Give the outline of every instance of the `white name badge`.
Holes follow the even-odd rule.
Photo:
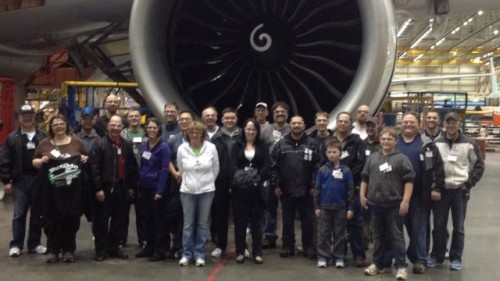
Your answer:
[[[147,151],[145,151],[144,153],[143,151],[142,158],[143,158],[147,160],[148,160],[150,159],[152,155],[151,152]]]
[[[141,143],[142,141],[142,137],[134,137],[133,139],[133,143]]]
[[[421,153],[419,156],[420,156],[420,161],[424,161],[424,157]]]
[[[31,142],[28,142],[26,146],[27,150],[32,150],[36,148],[35,145],[35,143],[30,141]]]
[[[121,148],[118,148],[117,150],[117,154],[120,155],[121,155]]]
[[[426,151],[425,156],[428,158],[432,158],[433,156],[433,152],[431,151]]]
[[[56,150],[58,149],[54,149],[49,153],[56,158],[59,158],[61,155],[60,151]]]
[[[349,155],[348,151],[343,151],[341,155],[341,159],[343,159],[349,157]]]
[[[456,162],[457,160],[457,156],[455,155],[448,155],[447,160],[450,162]]]
[[[379,169],[380,171],[384,171],[388,169],[389,168],[389,164],[387,162],[379,166]]]
[[[365,156],[370,156],[371,152],[370,150],[365,150]]]
[[[342,179],[343,177],[343,175],[341,171],[339,170],[334,170],[332,174],[334,178],[338,179]]]

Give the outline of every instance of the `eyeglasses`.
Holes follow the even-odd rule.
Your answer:
[[[157,130],[160,128],[156,126],[149,126],[145,128],[148,130]]]
[[[382,137],[378,139],[381,141],[392,141],[396,139],[394,138],[382,138]]]
[[[129,115],[128,118],[133,119],[140,119],[141,117],[142,116],[134,115]]]
[[[66,123],[55,123],[51,124],[51,127],[65,127],[66,125]]]
[[[202,135],[203,133],[199,131],[191,131],[193,132],[189,132],[187,133],[191,136],[198,135]]]

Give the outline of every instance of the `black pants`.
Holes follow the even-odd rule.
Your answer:
[[[136,218],[136,232],[138,239],[138,243],[140,244],[146,241],[145,234],[145,225],[143,217],[144,217],[142,209],[142,205],[139,196],[136,195],[132,198],[128,198],[128,202],[125,209],[125,214],[123,228],[120,232],[122,233],[120,240],[121,244],[126,244],[128,240],[129,218],[130,210],[132,205],[134,205],[134,209]]]
[[[79,229],[80,225],[80,215],[73,215],[71,216],[65,216],[57,219],[53,219],[48,223],[47,232],[47,242],[48,252],[53,254],[66,253],[71,253],[75,252],[76,248],[76,234]]]
[[[250,193],[236,192],[233,197],[234,223],[235,233],[236,255],[243,255],[246,247],[246,229],[248,225],[250,225],[252,240],[252,256],[262,256],[263,223],[265,209],[265,205],[259,193]]]
[[[118,251],[119,243],[122,236],[123,227],[127,200],[127,191],[123,188],[123,184],[117,184],[118,187],[114,188],[112,193],[108,190],[105,191],[105,198],[104,202],[99,202],[94,199],[93,220],[93,232],[95,239],[95,246],[96,254],[104,254],[107,252],[114,252]]]
[[[212,224],[216,223],[215,224],[215,235],[216,247],[222,249],[223,252],[227,249],[228,239],[228,224],[230,208],[231,196],[228,189],[224,188],[215,191],[215,196],[213,201],[212,216]]]
[[[307,195],[305,196],[294,197],[286,195],[281,196],[282,216],[283,228],[282,232],[283,244],[283,249],[288,249],[293,251],[295,248],[295,237],[294,226],[295,216],[298,210],[301,221],[302,245],[305,252],[310,251],[314,251],[313,234],[313,201],[312,197]]]
[[[145,250],[147,253],[163,256],[166,250],[166,239],[167,233],[165,223],[165,199],[163,198],[159,200],[154,200],[156,193],[156,189],[152,188],[142,188],[140,191],[140,198],[144,216],[143,218],[145,227],[145,238],[147,242]]]

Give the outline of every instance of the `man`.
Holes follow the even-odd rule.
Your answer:
[[[109,123],[110,117],[116,114],[119,107],[120,102],[119,98],[115,95],[114,94],[110,94],[105,98],[104,103],[106,111],[105,114],[97,118],[96,121],[95,126],[99,128],[104,131],[107,131],[107,124]]]
[[[211,229],[214,230],[216,247],[211,254],[214,257],[218,258],[226,251],[227,247],[228,224],[231,198],[230,191],[232,179],[232,171],[230,154],[232,147],[237,141],[241,139],[241,129],[236,126],[237,122],[237,116],[236,111],[230,108],[227,108],[222,111],[221,121],[222,119],[222,128],[213,136],[211,140],[216,147],[218,153],[219,159],[220,170],[215,182],[216,189],[212,207],[212,222]]]
[[[318,146],[319,147],[329,136],[333,135],[333,130],[327,129],[328,123],[328,117],[329,117],[327,112],[320,111],[315,114],[315,121],[316,129],[310,133],[310,136],[317,142]]]
[[[357,110],[356,113],[356,122],[354,122],[352,130],[352,133],[360,136],[363,141],[367,136],[366,131],[366,122],[370,116],[370,108],[366,105],[360,105]]]
[[[404,154],[409,159],[416,174],[413,186],[413,192],[410,201],[409,210],[405,218],[405,225],[409,238],[409,242],[407,252],[408,259],[413,263],[413,273],[420,274],[424,273],[426,269],[427,258],[426,247],[426,234],[428,225],[427,215],[431,204],[430,197],[431,189],[444,187],[444,172],[443,163],[439,151],[435,145],[430,139],[424,140],[418,132],[419,127],[418,118],[415,113],[408,112],[403,115],[401,123],[401,132],[397,139],[396,148]]]
[[[365,153],[367,159],[370,155],[379,150],[380,146],[378,130],[378,120],[374,117],[370,117],[366,122],[366,130],[367,136],[364,140],[366,146]],[[363,246],[365,251],[368,250],[371,239],[371,217],[369,209],[365,208],[362,208],[363,230]]]
[[[445,115],[445,127],[446,131],[443,136],[436,140],[436,144],[442,157],[444,163],[445,177],[445,184],[444,188],[436,188],[431,190],[431,198],[434,202],[433,209],[434,220],[433,237],[433,246],[431,256],[427,264],[428,267],[433,267],[442,263],[445,257],[447,238],[447,225],[450,209],[451,211],[453,228],[451,245],[449,253],[450,265],[451,270],[462,270],[462,258],[465,236],[464,223],[466,214],[467,202],[469,198],[471,189],[482,177],[484,170],[484,162],[478,146],[476,142],[467,136],[463,135],[460,130],[460,118],[456,112],[451,112]]]
[[[206,128],[209,139],[213,139],[211,138],[218,132],[219,128],[219,127],[216,122],[217,122],[217,117],[218,113],[214,106],[209,106],[202,111],[202,116],[201,118]]]
[[[282,219],[283,225],[282,236],[283,246],[279,257],[289,257],[295,255],[295,239],[294,224],[295,216],[298,210],[301,223],[303,254],[308,257],[315,256],[313,236],[313,197],[315,170],[318,163],[318,148],[316,142],[305,133],[305,125],[302,116],[293,116],[290,121],[291,132],[275,144],[271,155],[273,163],[272,170],[272,181],[271,185],[275,190],[275,195],[280,199],[282,208]]]
[[[86,151],[90,151],[92,146],[95,142],[106,134],[106,132],[95,126],[94,117],[94,113],[92,108],[87,107],[82,110],[80,122],[80,126],[77,127],[72,131],[83,141]]]
[[[435,141],[435,140],[443,135],[443,130],[439,127],[440,123],[440,117],[438,112],[433,110],[426,112],[425,119],[425,128],[421,134],[422,138],[425,139],[430,139],[431,141]]]
[[[178,114],[179,108],[176,102],[169,102],[164,105],[164,113],[165,123],[162,127],[162,134],[161,138],[166,142],[168,142],[171,137],[181,132],[181,130],[178,124]]]
[[[336,130],[331,138],[335,139],[340,142],[342,146],[341,163],[349,167],[352,171],[355,189],[355,199],[353,207],[353,218],[347,221],[347,230],[349,234],[349,238],[350,246],[355,264],[357,267],[361,267],[365,266],[365,253],[363,245],[363,226],[362,211],[359,199],[359,189],[361,182],[361,173],[365,163],[366,157],[366,145],[361,139],[359,135],[351,133],[351,127],[352,123],[351,114],[347,112],[342,112],[337,115],[336,122]],[[326,161],[324,144],[320,148],[321,164]]]
[[[256,104],[254,112],[255,119],[259,122],[260,128],[260,138],[267,144],[269,144],[273,139],[273,127],[267,120],[267,118],[269,114],[267,103],[263,102],[260,102]]]
[[[146,139],[144,130],[141,126],[141,111],[137,108],[132,108],[128,110],[127,116],[127,120],[129,124],[129,127],[122,130],[120,134],[122,138],[127,140],[132,143],[134,155],[137,162],[138,167],[140,167],[141,157],[140,152],[140,148],[142,144]],[[121,235],[120,240],[120,245],[125,246],[127,243],[128,237],[129,219],[130,207],[134,203],[136,216],[136,229],[139,246],[143,247],[145,244],[145,238],[142,213],[140,204],[137,195],[129,198],[126,207],[123,228],[120,232]]]
[[[13,192],[14,213],[12,221],[12,230],[13,238],[10,243],[9,257],[19,257],[23,249],[26,231],[26,218],[32,202],[32,183],[37,172],[32,163],[35,150],[41,140],[47,137],[47,133],[35,127],[35,110],[29,105],[25,104],[18,108],[17,113],[20,127],[9,134],[5,140],[0,152],[0,180],[3,182],[6,193]],[[29,253],[45,254],[47,250],[46,246],[41,245],[41,222],[36,217],[30,217],[27,245]]]
[[[263,249],[276,248],[277,232],[277,221],[278,197],[274,193],[274,188],[269,184],[268,200],[265,214],[264,229]],[[272,107],[274,123],[272,125],[272,137],[268,144],[271,152],[272,152],[273,147],[281,138],[290,133],[290,127],[287,122],[288,118],[289,106],[283,102],[279,101],[274,103]]]
[[[132,197],[138,181],[138,166],[133,152],[133,148],[131,143],[120,136],[123,126],[122,117],[113,114],[110,119],[107,129],[107,136],[102,138],[95,143],[91,150],[89,159],[91,172],[94,184],[94,199],[93,232],[95,239],[95,249],[96,253],[95,260],[100,262],[105,260],[107,256],[127,259],[128,257],[119,247],[121,233],[125,219],[125,212],[128,199],[131,195]]]
[[[166,220],[165,224],[168,232],[166,244],[169,251],[169,258],[180,258],[182,251],[183,212],[180,199],[180,186],[182,178],[177,165],[177,152],[182,143],[187,141],[185,137],[190,124],[194,121],[194,114],[190,111],[181,111],[179,115],[178,124],[181,132],[171,137],[168,142],[171,152],[171,158],[169,166],[169,170],[171,175],[170,188],[168,189],[165,201],[166,207]]]

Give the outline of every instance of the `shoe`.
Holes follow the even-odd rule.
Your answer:
[[[462,262],[459,260],[454,260],[450,262],[450,270],[454,270],[458,271],[462,269]]]
[[[200,258],[196,259],[195,265],[198,267],[204,267],[205,265],[205,260]]]
[[[265,238],[263,241],[262,245],[262,249],[269,249],[276,248],[276,240],[274,239],[269,238]]]
[[[149,262],[157,262],[165,259],[165,256],[160,254],[155,254],[151,256],[148,259]]]
[[[47,249],[46,247],[42,245],[39,245],[35,247],[36,248],[30,249],[28,251],[28,253],[33,254],[33,253],[40,254],[45,254],[47,253]]]
[[[420,263],[419,264],[418,262],[413,265],[413,273],[417,274],[421,274],[425,273],[426,269],[426,266],[424,264]]]
[[[0,201],[2,201],[4,199],[5,195],[5,191],[4,187],[2,183],[0,183]]]
[[[179,265],[182,266],[187,266],[189,263],[189,259],[185,257],[182,257],[179,261]]]
[[[408,277],[407,270],[406,268],[398,268],[397,271],[396,276],[396,280],[407,280]]]
[[[236,262],[241,264],[244,263],[245,259],[245,256],[243,255],[238,255],[235,260],[236,260]]]
[[[307,257],[313,260],[317,258],[317,255],[315,250],[311,249],[305,249],[307,250],[303,251],[303,256],[306,257]]]
[[[283,250],[279,253],[280,257],[284,258],[294,256],[295,254],[295,252],[289,248],[283,248]]]
[[[119,250],[111,251],[113,252],[108,253],[110,257],[122,259],[128,259],[128,255],[124,253],[120,248]]]
[[[371,264],[371,265],[367,267],[364,271],[364,274],[367,275],[373,276],[379,274],[379,273],[383,273],[386,271],[383,269],[379,269],[375,264]]]
[[[48,256],[47,260],[46,258],[46,263],[55,263],[59,261],[59,257],[58,253],[57,255],[53,253],[50,253]]]
[[[182,257],[182,249],[178,249],[180,250],[175,251],[174,256],[173,254],[174,258],[174,259],[178,259]]]
[[[449,259],[449,251],[447,248],[445,254],[445,259]]]
[[[143,250],[138,253],[134,255],[136,256],[134,257],[138,258],[151,257],[153,254],[152,253],[148,251]]]
[[[366,266],[365,259],[366,258],[361,257],[357,257],[354,262],[355,266],[355,267],[362,268],[360,267],[364,267]]]
[[[20,248],[16,247],[12,247],[9,251],[9,256],[12,257],[18,257],[21,255],[21,251]]]
[[[223,253],[222,249],[218,248],[216,248],[212,251],[211,256],[215,258],[220,258]]]
[[[324,258],[319,258],[317,263],[317,267],[320,268],[326,268],[327,266],[327,260]]]
[[[94,259],[94,260],[98,262],[102,262],[106,259],[106,255],[104,254],[97,254]]]
[[[244,257],[246,258],[250,258],[250,253],[246,248],[244,252]]]
[[[257,264],[263,264],[264,261],[263,260],[261,256],[257,256],[254,258],[254,262]]]
[[[251,234],[251,230],[248,226],[246,229],[246,235],[247,235]]]
[[[426,266],[431,268],[442,265],[442,263],[438,263],[435,258],[432,257],[428,259],[427,262]]]
[[[338,268],[345,268],[345,263],[344,259],[337,259],[335,262],[335,267]]]
[[[63,259],[62,259],[64,263],[73,263],[74,261],[74,254],[70,252],[67,252],[63,254]]]

